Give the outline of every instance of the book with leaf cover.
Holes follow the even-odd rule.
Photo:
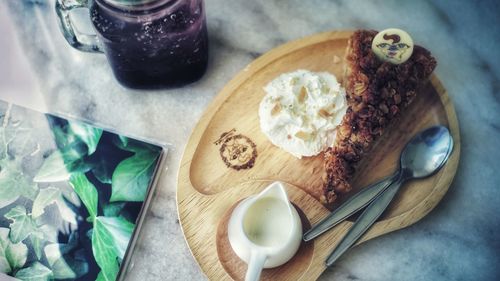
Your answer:
[[[0,101],[0,280],[11,278],[22,280],[118,280],[123,277],[158,176],[160,167],[166,150],[160,146],[124,136],[84,123],[34,111]]]

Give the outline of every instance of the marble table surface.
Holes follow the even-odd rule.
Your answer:
[[[104,56],[79,52],[69,47],[58,30],[54,10],[54,0],[3,0],[0,4],[0,98],[97,123],[122,133],[170,144],[171,149],[168,161],[168,169],[147,216],[134,257],[134,265],[125,280],[202,280],[206,279],[191,255],[182,235],[175,204],[176,179],[182,153],[191,131],[206,107],[222,87],[239,71],[261,54],[285,42],[319,32],[339,29],[400,27],[410,32],[415,41],[431,50],[439,62],[436,72],[447,89],[456,109],[460,125],[462,148],[460,164],[453,184],[440,204],[427,216],[415,225],[370,241],[351,250],[321,276],[321,280],[500,280],[500,214],[500,164],[500,56],[497,50],[500,42],[500,10],[498,1],[338,1],[316,0],[312,1],[290,0],[206,0],[210,43],[210,60],[207,73],[199,82],[179,89],[156,91],[136,91],[122,88],[114,79]]]

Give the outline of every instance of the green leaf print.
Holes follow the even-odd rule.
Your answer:
[[[76,215],[73,211],[67,204],[63,198],[62,193],[59,188],[51,187],[47,187],[49,188],[40,189],[39,193],[35,199],[33,203],[32,212],[32,217],[36,218],[43,214],[45,208],[53,203],[55,203],[59,210],[61,216],[64,220],[73,224],[77,224]]]
[[[70,183],[71,185],[82,201],[87,209],[87,210],[90,215],[92,222],[97,215],[98,199],[98,195],[97,190],[93,184],[89,181],[85,175],[86,174],[78,173],[72,175],[70,179]]]
[[[29,215],[27,215],[26,210],[24,206],[16,206],[4,215],[4,217],[13,221],[10,225],[10,232],[9,236],[11,241],[15,244],[22,241],[34,232],[38,232],[37,227],[35,223]]]
[[[64,161],[63,154],[59,150],[55,150],[50,156],[45,159],[43,164],[36,175],[33,180],[35,182],[57,182],[64,181],[68,180],[71,174],[66,166]]]
[[[85,124],[85,123],[70,121],[69,126],[70,130],[82,141],[88,146],[88,155],[89,155],[95,152],[98,144],[104,130]]]
[[[144,149],[132,156],[122,161],[117,167],[113,173],[112,182],[112,194],[109,202],[124,201],[128,201],[139,202],[144,200],[151,177],[154,170],[158,154],[148,149]]]
[[[52,271],[39,262],[34,262],[30,267],[24,268],[18,271],[15,276],[17,278],[24,281],[44,281],[52,279]]]
[[[98,216],[94,222],[94,227],[92,235],[92,249],[97,263],[100,267],[103,275],[104,280],[115,280],[119,267],[118,260],[123,259],[135,225],[122,218],[118,217],[106,217]]]

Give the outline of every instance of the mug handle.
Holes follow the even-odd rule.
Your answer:
[[[252,251],[248,265],[247,271],[245,277],[245,281],[258,281],[260,277],[264,264],[267,259],[267,256],[263,253],[259,251]]]
[[[72,9],[79,8],[88,8],[88,0],[56,0],[55,9],[57,15],[59,19],[59,24],[62,32],[65,38],[69,45],[80,51],[98,53],[103,53],[103,49],[96,35],[90,35],[81,33],[77,31],[74,27],[69,15]]]

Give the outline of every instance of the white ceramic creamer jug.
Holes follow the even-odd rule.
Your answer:
[[[245,277],[245,281],[258,280],[263,268],[271,268],[279,266],[285,263],[292,258],[297,251],[302,240],[302,227],[300,218],[295,208],[290,202],[282,183],[278,182],[274,182],[266,188],[261,193],[249,197],[238,204],[231,215],[228,226],[228,237],[232,248],[239,257],[248,264],[248,269]]]

